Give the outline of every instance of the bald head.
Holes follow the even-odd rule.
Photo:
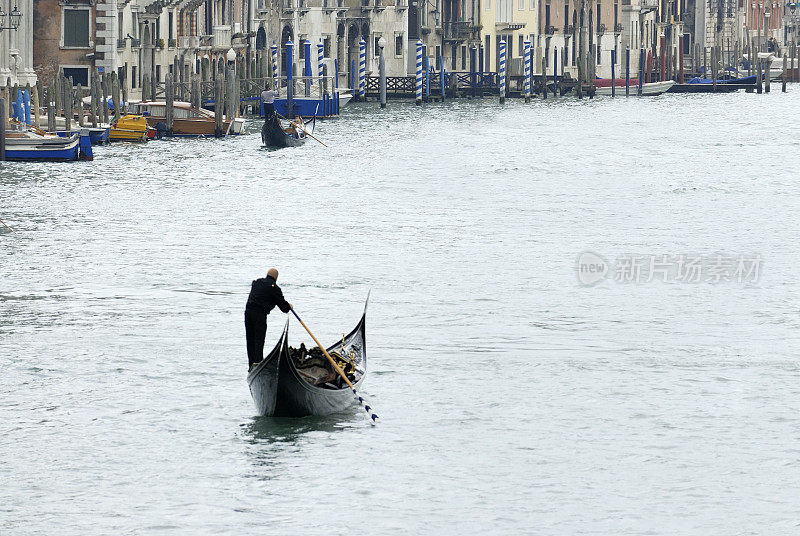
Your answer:
[[[271,277],[276,280],[277,280],[279,274],[277,269],[273,268],[270,268],[267,273],[268,278],[269,277]]]

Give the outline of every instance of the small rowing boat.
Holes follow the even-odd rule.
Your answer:
[[[659,95],[668,91],[676,82],[668,79],[667,81],[646,83],[642,84],[642,95],[649,96]],[[602,87],[596,87],[596,95],[604,95],[608,96],[612,95],[612,84]],[[625,95],[625,85],[624,78],[621,85],[617,82],[613,85],[616,89],[616,95]],[[631,95],[636,95],[638,90],[638,80],[636,85],[632,81],[629,87],[629,91]]]
[[[64,137],[30,129],[23,131],[6,131],[6,159],[16,161],[74,161],[79,159],[92,160],[92,150],[88,132],[77,133]]]
[[[309,354],[288,348],[288,329],[289,323],[288,319],[278,342],[272,351],[248,373],[247,380],[258,414],[262,416],[291,416],[326,415],[342,411],[354,404],[353,392],[337,375],[324,359],[313,357],[315,348]],[[325,349],[331,356],[339,362],[356,390],[363,383],[367,369],[365,328],[366,306],[357,326],[340,341]]]

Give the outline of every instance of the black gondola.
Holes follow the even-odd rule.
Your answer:
[[[283,127],[277,115],[273,114],[271,118],[267,118],[262,128],[262,142],[265,146],[281,148],[298,146],[304,144],[309,137],[307,134],[313,134],[315,126],[315,117],[310,129],[306,128],[301,119],[298,119],[300,127],[299,129]]]
[[[277,344],[264,360],[256,365],[248,375],[247,380],[258,414],[262,416],[285,416],[296,417],[312,415],[327,415],[341,411],[354,404],[355,400],[351,389],[346,384],[342,387],[324,386],[317,386],[306,380],[295,364],[289,353],[288,320]],[[365,379],[367,368],[365,327],[366,305],[359,324],[340,341],[325,349],[332,355],[337,354],[354,363],[355,379],[354,385],[357,390]]]

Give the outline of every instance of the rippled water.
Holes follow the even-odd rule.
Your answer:
[[[16,231],[0,230],[0,534],[796,534],[800,426],[798,269],[794,251],[798,233],[798,89],[786,93],[711,95],[532,102],[458,101],[424,107],[394,102],[382,113],[374,103],[349,106],[343,118],[318,125],[317,133],[327,144],[273,151],[261,149],[258,135],[220,141],[167,141],[100,148],[94,162],[69,165],[1,164],[0,217]],[[384,422],[372,428],[358,408],[342,415],[294,420],[256,418],[248,390],[242,312],[251,280],[276,265],[285,294],[319,337],[330,342],[355,325],[369,289],[368,346],[371,369],[363,390]],[[576,259],[586,250],[610,259],[627,254],[762,255],[762,277],[750,283],[603,283],[582,287],[576,276]],[[286,316],[271,314],[266,346],[275,342]],[[293,320],[289,339],[295,344],[310,339]]]

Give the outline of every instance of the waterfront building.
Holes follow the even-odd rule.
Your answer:
[[[6,14],[4,22],[5,29],[0,32],[0,86],[5,86],[10,78],[12,84],[35,84],[37,79],[33,66],[33,36],[34,4],[33,0],[19,0],[12,3],[1,0],[0,5]],[[17,29],[12,28],[18,23]]]
[[[423,44],[423,56],[428,57],[429,65],[438,71],[442,66],[440,62],[444,61],[445,67],[450,72],[469,71],[473,48],[477,49],[481,42],[481,2],[487,0],[411,0],[409,4],[408,29],[408,73],[415,73],[416,49],[417,43],[420,39]]]

